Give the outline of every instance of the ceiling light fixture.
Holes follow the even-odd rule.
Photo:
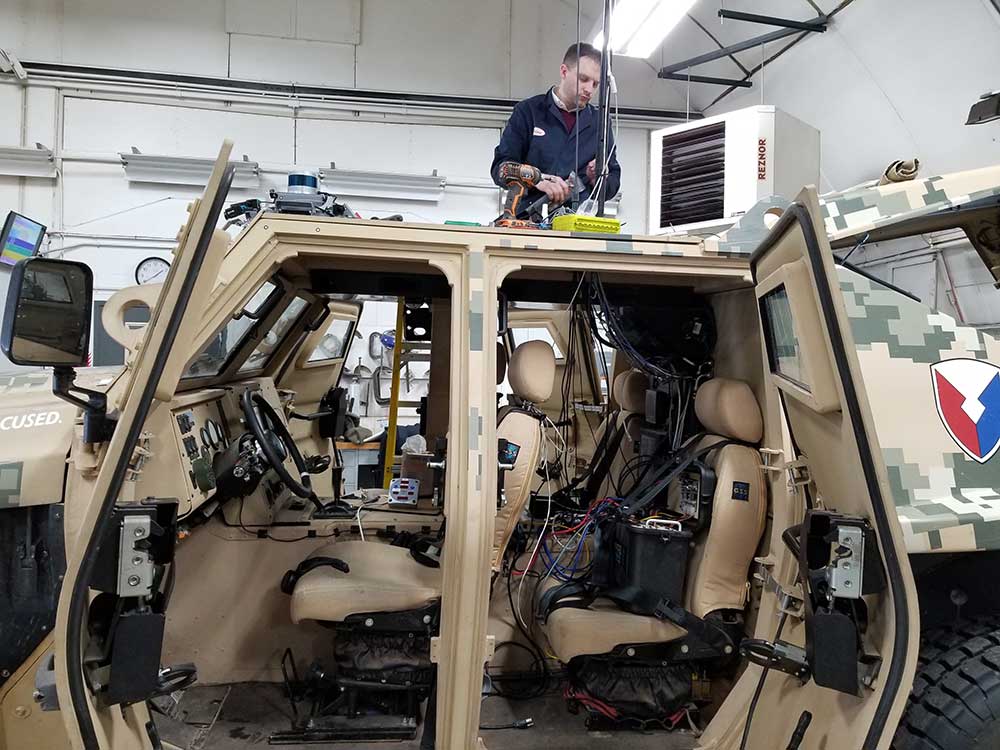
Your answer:
[[[697,0],[619,0],[612,12],[610,22],[610,48],[615,54],[632,57],[648,58],[693,6]],[[594,46],[602,49],[604,42],[603,28],[594,37]]]

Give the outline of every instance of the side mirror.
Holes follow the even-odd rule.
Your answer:
[[[14,364],[34,366],[69,367],[86,365],[89,348],[93,291],[93,273],[87,265],[71,261],[35,257],[19,261],[12,271],[0,339],[0,349]]]

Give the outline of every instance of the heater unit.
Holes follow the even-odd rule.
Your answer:
[[[725,230],[757,202],[774,194],[791,200],[805,184],[819,185],[820,136],[816,129],[772,106],[755,106],[655,131],[651,135],[651,151],[649,229],[651,234],[685,233],[710,234]]]

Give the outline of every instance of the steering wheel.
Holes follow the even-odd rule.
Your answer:
[[[275,410],[260,391],[245,390],[241,396],[240,401],[245,420],[267,462],[290,491],[299,497],[308,499],[322,507],[311,486],[311,480],[303,457],[287,428]],[[287,456],[291,456],[301,479],[296,480],[285,466],[284,460]]]

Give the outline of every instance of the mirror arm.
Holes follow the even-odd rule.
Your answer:
[[[84,443],[100,443],[109,440],[114,431],[116,420],[107,416],[107,394],[73,385],[77,374],[72,367],[54,367],[52,393],[63,400],[80,407],[84,411],[83,438]],[[72,395],[72,392],[87,395],[87,400]]]

